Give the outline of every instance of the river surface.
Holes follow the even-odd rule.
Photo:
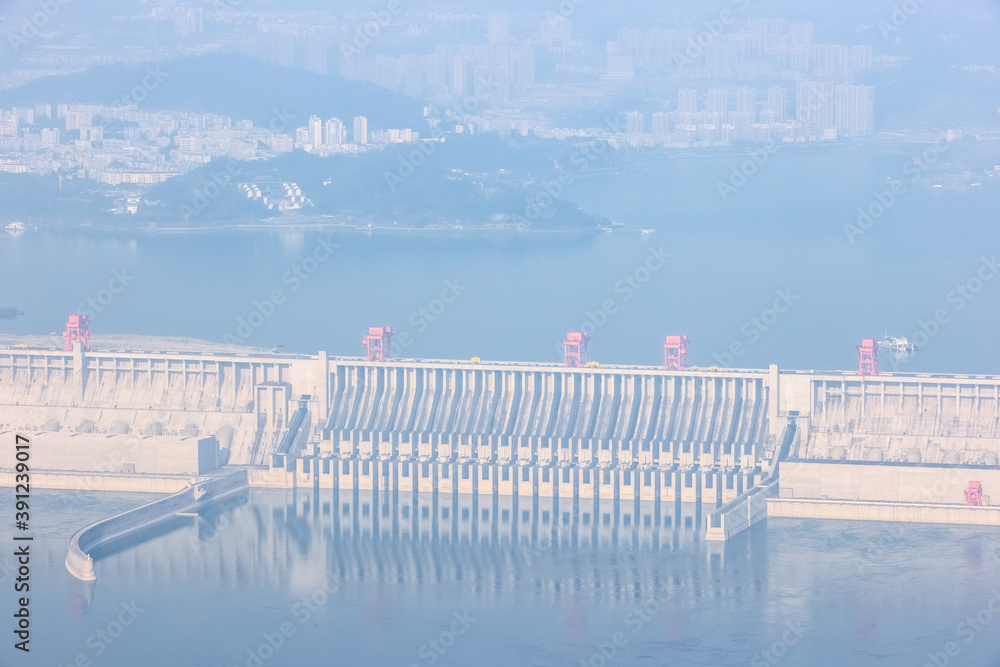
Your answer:
[[[247,496],[196,518],[178,519],[137,544],[120,545],[97,554],[95,583],[76,582],[63,566],[69,536],[85,523],[150,500],[151,495],[34,491],[31,585],[32,639],[30,656],[15,655],[8,638],[0,647],[3,665],[157,665],[221,666],[304,665],[642,665],[921,665],[952,647],[951,665],[996,665],[1000,659],[1000,638],[991,606],[1000,611],[1000,533],[982,528],[770,519],[723,545],[702,541],[704,516],[693,505],[634,506],[498,501],[473,504],[471,498],[253,490]],[[12,585],[11,557],[3,556],[3,586]],[[2,489],[2,504],[13,503],[11,489]]]
[[[0,306],[16,306],[26,312],[20,319],[0,321],[0,333],[31,334],[61,332],[68,313],[91,314],[95,333],[187,336],[313,353],[323,348],[340,357],[360,355],[360,339],[369,326],[392,325],[397,333],[397,357],[559,361],[565,331],[583,328],[592,334],[591,358],[606,364],[660,364],[665,334],[688,334],[691,364],[706,366],[848,369],[856,367],[856,347],[862,338],[892,333],[913,339],[922,346],[915,357],[902,365],[883,358],[883,366],[921,372],[993,373],[1000,370],[1000,347],[989,332],[1000,330],[1000,284],[991,261],[1000,248],[996,211],[1000,209],[1000,183],[957,191],[913,182],[888,210],[851,243],[843,226],[856,223],[859,207],[869,208],[890,177],[902,178],[907,153],[778,153],[725,202],[716,189],[742,157],[660,160],[641,172],[579,179],[565,195],[586,210],[625,224],[625,232],[582,237],[477,237],[248,232],[179,235],[26,232],[16,237],[0,234]],[[640,228],[656,228],[656,234],[640,235]]]
[[[693,508],[484,507],[453,503],[254,491],[243,504],[166,526],[149,540],[99,553],[96,584],[77,583],[63,567],[68,539],[82,525],[150,500],[148,496],[39,491],[33,493],[32,654],[14,655],[10,637],[0,645],[2,665],[371,665],[855,665],[1000,665],[1000,636],[990,606],[1000,582],[1000,533],[977,528],[771,519],[723,546],[702,542],[704,517]],[[0,321],[0,334],[60,333],[68,313],[91,314],[95,332],[193,337],[355,357],[367,326],[393,325],[400,357],[558,362],[564,332],[583,327],[592,333],[591,358],[606,363],[659,365],[665,334],[689,334],[691,363],[704,366],[854,369],[859,340],[888,332],[915,338],[922,349],[899,370],[988,374],[1000,371],[1000,285],[989,263],[1000,245],[997,187],[962,190],[915,183],[851,244],[844,229],[902,169],[907,156],[876,153],[804,154],[781,151],[724,202],[716,188],[740,157],[664,161],[634,174],[579,179],[565,195],[588,211],[624,224],[623,232],[585,237],[473,237],[250,232],[178,235],[42,231],[0,236],[0,304],[25,310],[21,319]],[[12,586],[10,555],[0,557],[2,586]],[[0,507],[13,507],[12,489],[2,489]]]

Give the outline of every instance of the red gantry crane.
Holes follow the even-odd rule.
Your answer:
[[[587,348],[589,339],[589,335],[584,332],[569,332],[564,343],[564,363],[565,367],[576,368],[587,366]]]
[[[71,315],[68,320],[67,327],[63,334],[65,344],[64,351],[72,351],[75,342],[80,342],[83,351],[90,351],[91,347],[90,343],[91,335],[88,318],[85,316]]]
[[[861,346],[858,347],[859,359],[859,366],[858,375],[865,376],[876,376],[880,373],[878,361],[878,351],[879,347],[878,342],[874,339],[863,339]]]
[[[982,487],[980,482],[976,481],[969,481],[965,494],[967,506],[983,506]]]
[[[675,370],[682,371],[687,369],[687,358],[688,336],[674,335],[676,336],[667,336],[664,347],[665,370]]]
[[[381,362],[388,361],[391,357],[391,347],[392,331],[391,327],[371,327],[367,335],[362,342],[365,349],[365,356],[368,361],[376,361]]]

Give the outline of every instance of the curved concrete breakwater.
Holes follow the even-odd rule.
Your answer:
[[[174,494],[120,514],[96,522],[77,531],[71,538],[65,563],[68,571],[81,581],[92,581],[96,579],[91,552],[98,547],[139,532],[175,516],[179,513],[193,511],[249,488],[246,470],[239,470],[216,478],[196,482]]]

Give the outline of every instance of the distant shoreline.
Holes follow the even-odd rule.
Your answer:
[[[474,226],[458,228],[437,228],[394,226],[347,225],[339,223],[309,222],[291,222],[287,223],[234,223],[188,227],[147,226],[72,224],[61,228],[65,230],[106,232],[119,233],[123,232],[153,235],[162,234],[199,234],[221,232],[312,232],[331,231],[371,236],[378,235],[400,235],[433,236],[449,235],[458,236],[585,236],[601,234],[601,227],[581,229],[567,228],[545,229],[534,228],[522,229],[488,228]]]

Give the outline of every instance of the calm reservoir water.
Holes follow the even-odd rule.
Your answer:
[[[82,655],[94,665],[402,665],[602,665],[601,647],[621,665],[923,665],[953,641],[960,652],[949,665],[996,665],[1000,659],[1000,637],[989,605],[1000,583],[1000,533],[974,528],[771,519],[724,545],[703,542],[703,518],[695,506],[628,506],[500,501],[473,504],[471,498],[447,498],[260,490],[202,517],[177,520],[144,543],[120,546],[99,555],[95,584],[75,581],[62,566],[69,536],[84,523],[134,505],[148,496],[36,491],[32,573],[32,651],[29,660],[14,654],[9,640],[0,645],[3,665],[68,665]],[[10,557],[2,558],[6,586],[11,583]],[[12,503],[12,490],[2,489],[2,503]]]
[[[362,333],[370,326],[389,324],[406,337],[402,357],[556,361],[565,331],[586,325],[592,333],[592,358],[605,363],[662,364],[662,337],[672,332],[691,336],[691,361],[697,365],[842,369],[856,366],[855,346],[864,338],[891,332],[923,343],[918,355],[900,370],[987,373],[1000,371],[1000,348],[988,333],[1000,329],[1000,283],[982,263],[1000,249],[996,221],[1000,190],[992,181],[961,192],[914,183],[876,223],[850,244],[844,230],[890,176],[901,177],[905,156],[858,152],[806,154],[779,153],[725,203],[715,188],[741,157],[662,160],[635,174],[580,179],[566,195],[590,212],[624,223],[630,231],[579,238],[471,238],[342,234],[331,239],[339,245],[325,261],[314,261],[314,251],[325,257],[326,234],[261,232],[172,235],[27,232],[18,237],[0,236],[0,305],[19,306],[26,314],[16,321],[0,321],[0,333],[60,333],[67,315],[95,298],[93,329],[98,333],[133,333],[199,337],[221,342],[227,334],[245,337],[248,344],[312,353],[324,348],[334,355],[358,356]],[[129,284],[117,295],[106,289],[123,268]],[[277,289],[284,301],[273,308],[266,303]],[[725,356],[734,343],[744,346],[742,355]],[[961,297],[955,287],[967,284],[975,290]],[[656,228],[656,234],[639,235],[639,228]],[[940,310],[945,324],[929,323]],[[240,318],[258,326],[240,330]],[[785,313],[770,312],[778,299]],[[672,256],[661,264],[659,249]]]
[[[772,519],[721,547],[702,542],[703,517],[693,508],[471,506],[465,501],[253,491],[243,504],[167,526],[149,541],[118,546],[99,559],[95,585],[73,581],[63,566],[68,538],[83,525],[150,499],[127,495],[37,491],[33,494],[32,653],[28,662],[3,641],[0,662],[5,665],[282,665],[603,665],[654,665],[924,665],[950,648],[949,665],[1000,665],[1000,638],[989,606],[1000,576],[1000,533],[974,528]],[[0,333],[41,334],[61,330],[66,317],[89,299],[104,300],[93,314],[96,333],[186,336],[221,341],[249,319],[251,345],[354,356],[366,327],[389,323],[406,342],[399,357],[556,361],[564,332],[590,322],[593,358],[604,363],[659,364],[667,333],[688,333],[693,364],[852,369],[859,339],[888,332],[914,337],[939,310],[943,320],[905,371],[995,373],[1000,369],[1000,284],[982,264],[998,250],[996,186],[959,190],[914,186],[852,245],[843,230],[891,176],[900,176],[906,156],[856,152],[808,155],[781,152],[725,203],[715,189],[739,158],[664,161],[638,173],[579,180],[566,195],[587,210],[625,224],[626,232],[581,238],[476,238],[265,233],[173,235],[30,232],[0,238],[0,306],[18,306],[25,316],[0,322]],[[307,262],[331,240],[339,245],[325,261]],[[10,586],[12,557],[3,556],[1,578]],[[122,270],[128,285],[112,296],[109,287]],[[976,287],[971,298],[953,299],[957,285]],[[746,350],[731,361],[723,355],[735,342]],[[0,506],[12,507],[12,490],[2,489]],[[789,306],[770,313],[781,292]]]

